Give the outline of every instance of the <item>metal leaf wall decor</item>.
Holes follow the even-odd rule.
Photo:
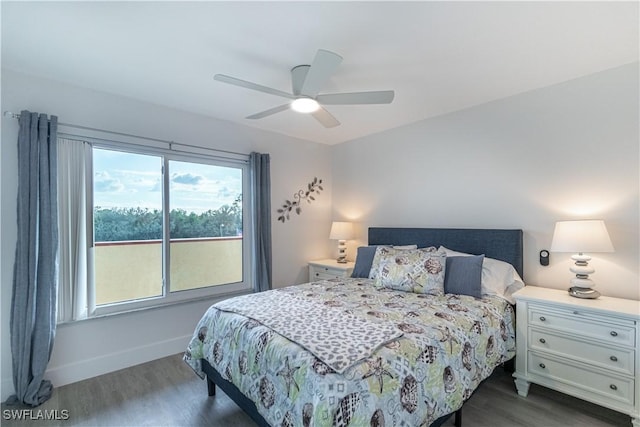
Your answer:
[[[293,195],[293,201],[287,199],[285,202],[277,211],[279,215],[277,220],[284,223],[290,219],[291,212],[294,211],[298,216],[301,212],[301,203],[306,200],[308,204],[315,200],[314,194],[318,194],[323,190],[322,183],[322,179],[314,177],[313,181],[309,183],[306,190],[301,189]]]

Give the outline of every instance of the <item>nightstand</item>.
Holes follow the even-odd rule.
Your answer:
[[[339,263],[334,259],[322,259],[324,260],[309,261],[309,281],[325,280],[330,279],[350,277],[355,264],[355,262]]]
[[[596,299],[582,299],[571,297],[566,291],[532,286],[528,286],[514,294],[516,301],[516,345],[517,343],[515,382],[519,395],[526,397],[531,383],[538,384],[597,404],[630,415],[634,427],[640,427],[640,382],[638,378],[640,367],[640,301],[603,297]]]

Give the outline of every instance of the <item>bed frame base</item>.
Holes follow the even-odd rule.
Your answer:
[[[212,397],[216,395],[216,385],[214,381],[208,376],[207,377],[207,382],[208,392],[208,396]]]
[[[202,367],[207,376],[207,382],[208,396],[212,397],[216,395],[216,386],[219,386],[225,393],[230,398],[260,427],[270,427],[269,423],[261,416],[256,407],[255,403],[242,394],[236,386],[222,377],[206,360],[201,359]],[[454,423],[455,427],[462,427],[462,407],[454,413],[446,415],[434,421],[429,427],[441,427],[451,416],[455,414]]]
[[[216,392],[216,386],[220,387],[228,397],[232,400],[260,427],[270,427],[269,423],[260,415],[254,402],[249,399],[233,384],[222,377],[206,360],[202,359],[201,361],[203,370],[207,376],[207,380],[208,396],[215,396]]]

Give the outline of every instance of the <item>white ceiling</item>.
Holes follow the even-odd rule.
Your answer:
[[[334,144],[632,62],[638,61],[638,2],[240,2],[2,2],[2,66],[14,70],[323,143]],[[340,54],[345,59],[321,93],[395,89],[396,97],[391,105],[339,106],[326,107],[343,124],[327,130],[310,116],[287,111],[259,120],[246,120],[246,116],[284,103],[282,98],[214,81],[213,74],[222,73],[290,92],[290,68],[311,62],[319,47]]]

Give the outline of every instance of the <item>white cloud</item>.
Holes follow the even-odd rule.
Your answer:
[[[200,184],[204,179],[204,177],[200,175],[194,175],[190,173],[174,173],[171,177],[171,181],[175,183],[181,184],[194,185],[194,186]]]
[[[94,176],[94,185],[95,191],[100,192],[120,192],[124,190],[124,186],[120,180],[116,178],[112,178],[108,172],[96,172]]]

